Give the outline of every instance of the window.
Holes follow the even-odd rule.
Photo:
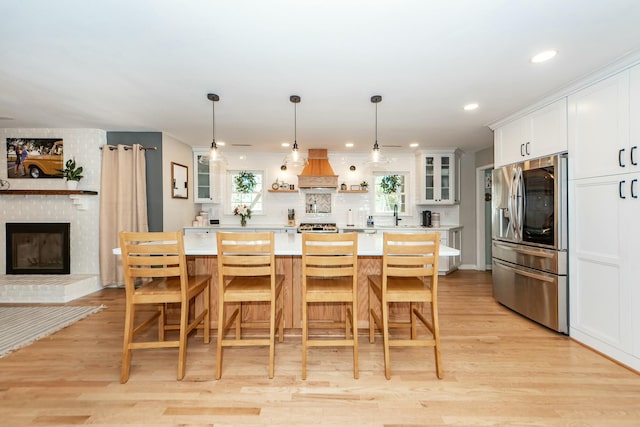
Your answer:
[[[407,201],[409,197],[407,184],[409,181],[408,172],[374,172],[373,176],[374,180],[374,213],[379,214],[392,214],[394,210],[394,205],[397,205],[399,214],[403,215],[407,214]],[[384,193],[382,184],[383,178],[396,176],[398,185],[395,192],[389,193]]]
[[[250,171],[245,170],[241,171],[237,170],[228,171],[228,175],[230,184],[230,193],[229,205],[227,211],[231,215],[235,207],[245,205],[251,209],[252,215],[263,213],[263,172],[254,170]]]

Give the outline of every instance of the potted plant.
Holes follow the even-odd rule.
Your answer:
[[[236,175],[234,179],[234,183],[236,188],[239,193],[252,193],[257,183],[255,176],[252,172],[242,171],[237,175]]]
[[[388,194],[396,193],[401,184],[400,176],[395,174],[393,175],[387,175],[381,178],[381,189],[383,193]]]
[[[58,170],[66,180],[68,189],[73,190],[77,189],[78,183],[83,177],[82,173],[83,171],[83,166],[77,166],[75,160],[72,158],[65,163],[65,169]]]
[[[360,186],[361,190],[367,190],[368,186],[368,182],[364,180],[360,183]]]

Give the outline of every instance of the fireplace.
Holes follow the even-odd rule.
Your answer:
[[[6,223],[6,274],[70,274],[70,223]]]

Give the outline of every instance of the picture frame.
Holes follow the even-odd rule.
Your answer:
[[[350,188],[351,191],[357,191],[361,190],[361,186],[359,185],[351,185]]]
[[[184,199],[188,199],[188,167],[184,165],[173,162],[171,162],[171,178],[172,198]]]
[[[63,142],[63,138],[6,138],[6,144],[7,156],[6,160],[7,174],[7,178],[12,179],[63,178],[62,170],[64,167]]]

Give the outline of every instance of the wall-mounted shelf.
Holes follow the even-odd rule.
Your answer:
[[[99,193],[96,191],[80,190],[34,190],[31,189],[27,190],[0,190],[0,195],[96,195]]]
[[[293,190],[277,190],[269,189],[268,192],[275,193],[296,193],[300,190],[295,189]]]
[[[339,193],[368,193],[368,190],[338,190]]]
[[[0,195],[67,195],[71,199],[74,206],[79,210],[87,210],[88,205],[86,197],[82,196],[97,195],[98,191],[80,190],[36,190],[32,189],[26,190],[0,190]]]

